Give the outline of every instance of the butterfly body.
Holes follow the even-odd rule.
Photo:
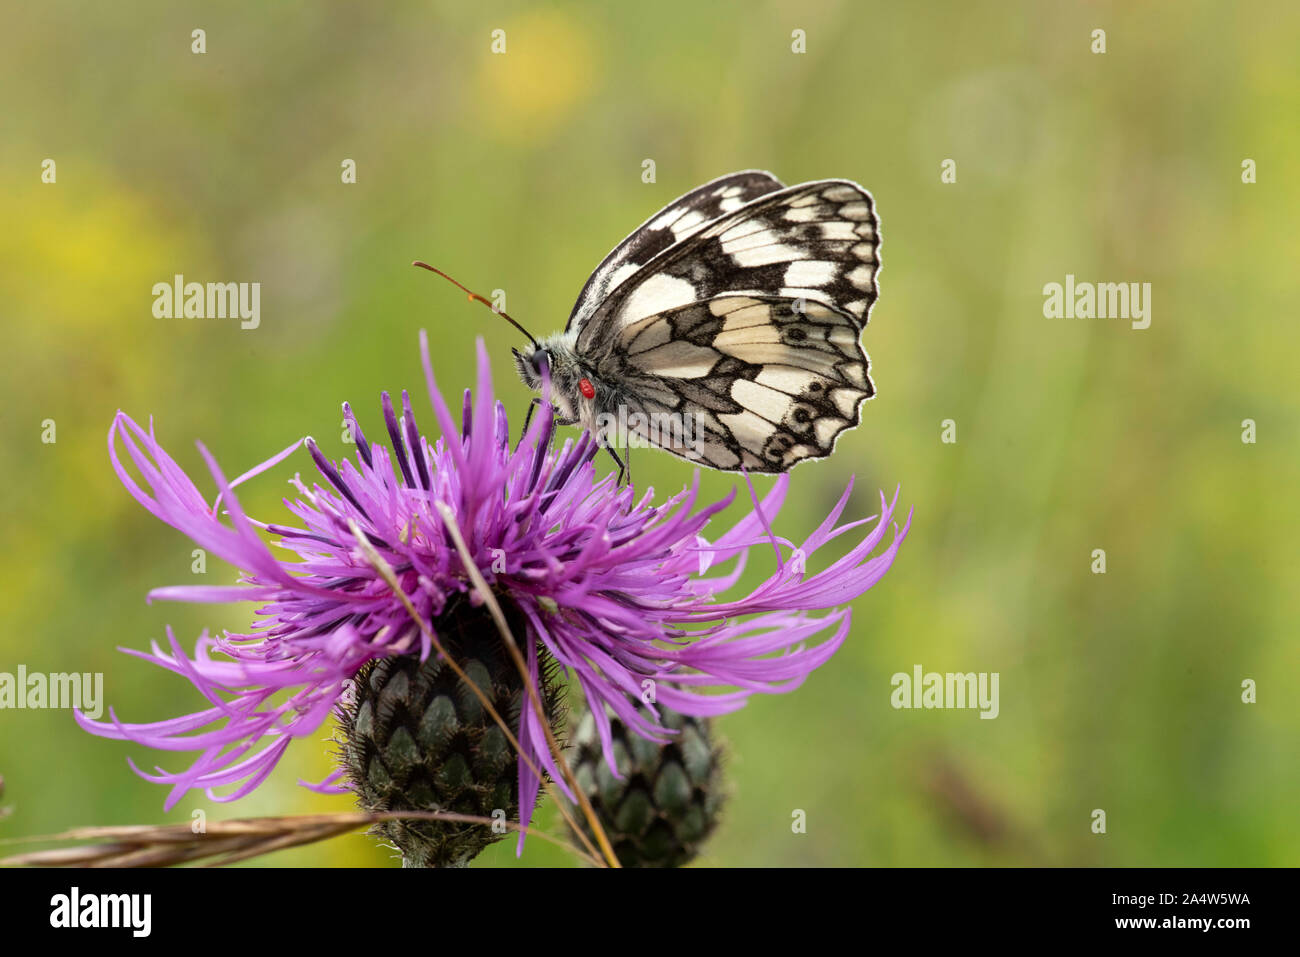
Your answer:
[[[515,352],[516,367],[525,384],[540,391],[544,366],[551,381],[551,399],[562,422],[581,425],[608,443],[611,427],[699,464],[723,470],[783,472],[804,459],[829,456],[840,434],[859,424],[859,405],[875,393],[859,338],[877,294],[880,240],[872,198],[863,188],[847,180],[826,180],[786,187],[768,173],[747,170],[705,184],[656,213],[606,257],[585,284],[564,331],[542,339],[526,354]]]
[[[599,398],[608,390],[602,389],[598,379],[591,378],[597,373],[581,361],[576,350],[576,332],[571,330],[552,334],[539,340],[538,347],[526,354],[512,349],[517,371],[525,384],[535,391],[541,392],[543,388],[542,366],[546,366],[550,383],[550,397],[558,422],[567,425],[580,424],[594,433]],[[590,383],[595,392],[595,397],[586,395],[581,385],[584,381]]]

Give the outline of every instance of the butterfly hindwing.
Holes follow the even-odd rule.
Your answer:
[[[619,383],[625,405],[646,417],[634,420],[632,428],[641,438],[684,457],[718,469],[781,472],[803,459],[829,455],[839,434],[858,425],[860,403],[875,394],[868,372],[868,359],[858,342],[860,328],[856,317],[817,301],[782,297],[727,295],[650,315],[621,330],[600,374]],[[684,422],[690,441],[680,442],[650,422]]]
[[[609,253],[587,280],[575,303],[566,329],[581,325],[620,284],[669,247],[682,242],[712,222],[763,195],[782,189],[784,185],[769,173],[750,169],[713,180],[680,197],[656,213]]]
[[[764,296],[817,301],[851,317],[861,328],[877,295],[879,229],[870,194],[848,180],[823,180],[769,192],[698,229],[681,241],[669,244],[637,270],[626,273],[597,304],[574,311],[585,317],[576,323],[578,353],[597,359],[614,345],[618,332],[653,314],[726,296]]]

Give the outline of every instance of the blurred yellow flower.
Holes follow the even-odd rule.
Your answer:
[[[478,108],[489,130],[500,138],[523,143],[546,136],[557,128],[587,95],[599,70],[596,61],[596,45],[586,25],[562,10],[536,11],[504,24],[483,40],[495,52],[482,58],[477,79]]]

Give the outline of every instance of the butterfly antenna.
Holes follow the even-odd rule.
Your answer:
[[[519,323],[503,311],[496,308],[491,301],[469,289],[458,281],[442,271],[422,261],[416,260],[411,265],[433,272],[452,283],[466,293],[470,301],[476,301],[481,303],[503,318],[528,338],[536,349],[540,351],[541,347],[536,338]]]

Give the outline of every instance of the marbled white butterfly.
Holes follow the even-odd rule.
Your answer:
[[[801,460],[829,456],[840,433],[859,425],[859,405],[875,393],[859,338],[877,294],[880,236],[871,195],[848,180],[823,180],[787,187],[768,172],[744,170],[706,183],[658,211],[611,252],[585,282],[564,331],[535,341],[527,355],[512,349],[519,374],[528,387],[541,390],[543,366],[548,368],[557,418],[606,437],[613,421],[640,440],[714,469],[783,472]],[[654,423],[685,422],[683,431],[656,427]]]

